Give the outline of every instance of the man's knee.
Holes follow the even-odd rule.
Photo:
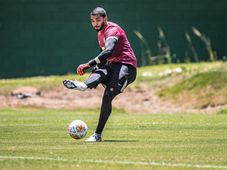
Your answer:
[[[85,81],[85,83],[88,87],[89,88],[95,88],[99,85],[97,84],[104,83],[107,81],[108,77],[110,74],[108,70],[106,69],[95,69],[97,70],[93,71],[91,75],[88,79],[88,80]]]
[[[101,75],[96,73],[92,73],[89,78],[85,81],[85,83],[88,87],[88,88],[92,89],[90,88],[96,88],[99,83],[101,76]]]
[[[113,87],[107,86],[105,90],[104,97],[103,95],[104,100],[111,100],[112,101],[114,97],[121,93],[120,90],[117,89]]]

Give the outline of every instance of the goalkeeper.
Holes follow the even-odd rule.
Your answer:
[[[93,27],[98,33],[98,39],[99,45],[102,51],[99,55],[87,63],[79,65],[77,69],[78,75],[82,76],[87,69],[93,68],[91,76],[84,82],[69,80],[64,80],[63,83],[67,88],[72,89],[83,91],[89,88],[89,89],[96,88],[100,83],[104,85],[105,89],[103,96],[99,119],[97,127],[95,133],[86,140],[86,142],[98,142],[102,141],[101,136],[106,123],[111,113],[112,109],[112,100],[119,94],[131,83],[135,80],[136,76],[136,71],[137,63],[135,55],[132,49],[124,31],[121,27],[116,24],[112,22],[108,21],[106,11],[100,7],[96,7],[90,14],[91,19],[91,23]]]

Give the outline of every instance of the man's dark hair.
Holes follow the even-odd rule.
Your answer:
[[[104,17],[108,16],[107,15],[106,12],[103,8],[99,7],[97,7],[89,14],[92,16],[98,15]]]

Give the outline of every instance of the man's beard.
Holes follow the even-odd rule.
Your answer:
[[[102,24],[102,26],[98,29],[95,28],[96,31],[98,32],[102,30],[104,26],[104,24]]]

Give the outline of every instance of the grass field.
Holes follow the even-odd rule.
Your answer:
[[[87,110],[77,110],[45,109],[41,107],[33,108],[23,108],[19,106],[13,107],[9,105],[5,108],[0,108],[0,170],[36,170],[40,169],[44,170],[49,169],[91,169],[104,170],[123,169],[127,170],[136,169],[156,169],[160,170],[169,169],[179,170],[210,169],[227,169],[227,109],[223,109],[217,113],[202,114],[200,113],[195,114],[184,113],[172,114],[160,113],[162,114],[128,113],[123,110],[114,110],[108,122],[103,135],[104,142],[98,143],[85,143],[84,140],[93,133],[96,127],[99,114],[99,110],[95,109]],[[207,63],[177,64],[143,67],[138,70],[137,80],[129,87],[133,89],[141,88],[145,85],[151,88],[156,88],[159,95],[165,99],[192,104],[190,101],[196,95],[196,104],[203,106],[204,102],[210,104],[217,106],[226,104],[226,63],[222,62]],[[75,75],[69,74],[70,75],[11,79],[0,79],[0,95],[9,96],[12,91],[16,88],[26,86],[30,86],[35,87],[42,91],[53,90],[59,88],[63,79],[74,79]],[[72,139],[68,134],[67,130],[69,123],[75,119],[79,119],[83,120],[88,124],[89,130],[86,138],[79,140]],[[179,73],[172,73],[176,68],[183,70]],[[87,73],[84,77],[75,77],[79,80],[85,79],[88,75]]]
[[[86,137],[92,134],[95,129],[98,117],[98,110],[75,110],[77,111],[46,109],[23,108],[9,109],[0,109],[0,169],[30,170],[43,169],[124,169],[199,169],[227,169],[227,115],[226,111],[215,114],[208,115],[202,114],[161,114],[157,115],[133,114],[129,114],[121,110],[114,110],[108,123],[104,133],[104,142],[91,144],[84,142],[84,139],[76,141],[67,134],[67,127],[70,122],[75,119],[82,119],[89,125],[89,131]]]
[[[170,75],[163,75],[163,74],[166,70],[180,68],[183,70],[180,74],[184,76],[185,77],[189,77],[194,74],[195,74],[212,70],[221,69],[226,67],[226,63],[222,62],[217,62],[207,63],[203,62],[205,63],[200,63],[178,64],[161,65],[153,66],[148,66],[139,68],[136,80],[131,86],[139,86],[139,85],[144,83],[149,84],[161,79],[164,79],[169,77],[172,78],[172,77],[176,78],[179,74]],[[22,78],[0,79],[0,95],[10,94],[11,91],[18,87],[23,86],[32,86],[41,89],[51,89],[62,84],[62,80],[66,79],[70,79],[85,80],[91,74],[85,74],[85,76],[79,76],[75,74],[67,74],[69,75],[55,76],[43,76],[24,78]],[[148,74],[148,76],[144,75]]]

